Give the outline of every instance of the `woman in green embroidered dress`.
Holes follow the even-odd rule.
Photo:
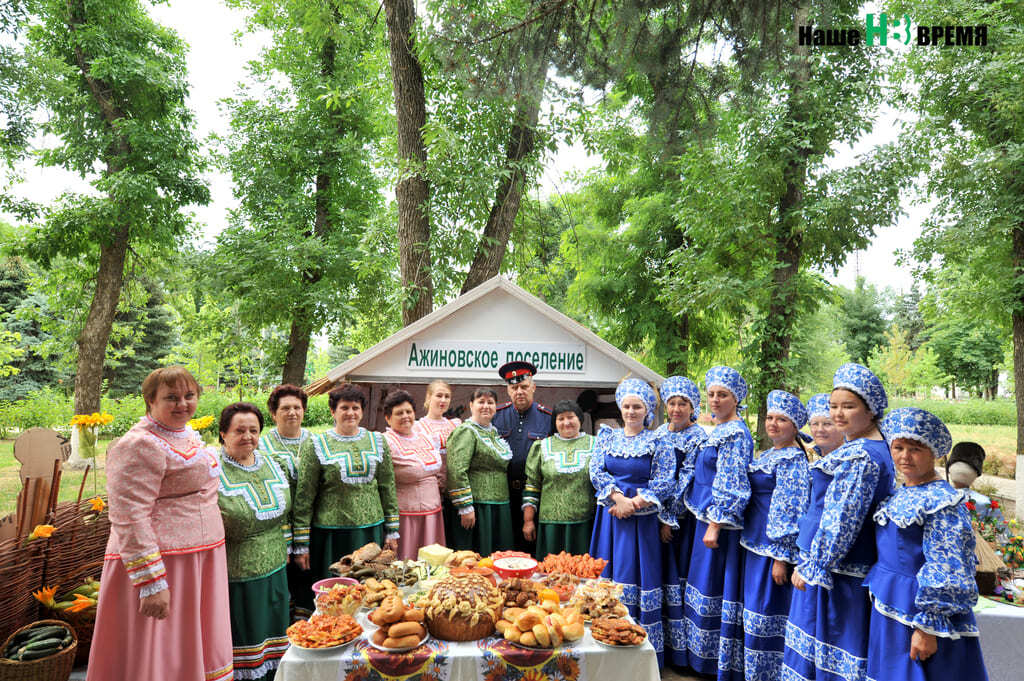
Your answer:
[[[536,554],[539,561],[550,553],[557,553],[564,550],[577,555],[586,553],[589,549],[596,503],[595,493],[589,474],[589,461],[594,449],[594,436],[580,432],[582,411],[575,401],[564,400],[557,403],[552,412],[557,434],[534,443],[528,454],[526,466],[526,481],[523,497],[523,535],[528,540],[537,539]]]
[[[459,515],[459,523],[452,528],[452,536],[448,538],[452,547],[459,549],[471,549],[484,555],[513,546],[513,538],[506,469],[512,456],[509,446],[498,434],[491,422],[495,414],[497,395],[491,388],[478,388],[473,392],[470,403],[471,416],[450,434],[447,441],[447,486],[452,503]]]
[[[334,429],[310,436],[300,447],[300,458],[293,526],[296,562],[312,571],[313,579],[328,578],[330,565],[341,557],[372,541],[398,552],[399,516],[393,466],[390,451],[382,434],[368,431],[359,425],[366,405],[366,397],[360,388],[347,383],[329,393],[329,404],[335,423]]]
[[[227,406],[220,415],[221,460],[218,502],[225,529],[234,672],[236,679],[271,679],[288,645],[286,630],[289,624],[289,594],[285,568],[288,558],[291,535],[288,523],[291,500],[289,480],[279,463],[256,449],[263,423],[263,416],[254,404],[239,402]]]
[[[310,437],[310,431],[302,427],[308,400],[307,394],[299,387],[289,384],[275,386],[268,398],[267,407],[275,426],[264,432],[260,439],[259,450],[275,459],[289,478],[291,498],[295,499],[298,476],[299,452],[302,443]],[[308,570],[302,570],[296,561],[289,561],[286,570],[289,590],[294,600],[298,594],[300,603],[309,594],[312,584]],[[289,523],[294,523],[293,518],[289,518]]]

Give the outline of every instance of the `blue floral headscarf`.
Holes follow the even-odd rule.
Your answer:
[[[737,411],[738,413],[745,409],[745,405],[741,404],[747,395],[748,391],[748,387],[746,382],[737,370],[727,366],[715,366],[708,370],[705,375],[705,389],[708,390],[714,386],[719,386],[727,389],[735,396],[737,403]]]
[[[890,412],[879,424],[879,428],[889,446],[896,439],[909,439],[917,441],[930,448],[935,458],[940,458],[947,455],[950,451],[952,446],[952,438],[950,432],[943,422],[933,414],[923,409],[913,407],[897,408]]]
[[[685,398],[690,402],[692,409],[690,421],[692,422],[697,420],[700,409],[700,393],[698,387],[691,379],[681,376],[671,376],[664,381],[660,387],[660,394],[662,402],[667,405],[670,398],[678,396]]]
[[[829,393],[820,393],[812,396],[808,401],[807,406],[808,420],[818,416],[823,416],[831,418],[829,404]]]
[[[782,415],[792,421],[796,427],[798,437],[809,443],[813,438],[799,430],[806,425],[808,418],[807,412],[801,401],[794,395],[788,392],[780,390],[773,390],[768,394],[766,402],[766,414]]]
[[[644,426],[650,426],[654,419],[657,402],[657,398],[653,388],[643,380],[635,378],[629,378],[622,381],[617,388],[615,394],[615,398],[617,405],[621,408],[623,399],[630,396],[637,397],[643,402],[647,410],[644,420]]]
[[[833,380],[833,389],[844,389],[852,391],[862,398],[876,418],[881,418],[888,405],[886,392],[880,380],[868,368],[856,363],[848,363],[843,365],[835,372]]]

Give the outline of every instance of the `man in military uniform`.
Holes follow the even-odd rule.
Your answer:
[[[525,471],[527,455],[533,443],[552,435],[553,427],[551,410],[533,400],[536,387],[533,378],[537,371],[536,367],[528,361],[508,362],[499,369],[499,375],[506,381],[508,394],[511,400],[498,408],[492,423],[509,445],[513,455],[507,469],[510,502],[516,550],[534,554],[536,542],[528,542],[523,535],[522,495],[525,482]]]

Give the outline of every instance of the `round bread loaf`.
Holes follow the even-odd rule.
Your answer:
[[[493,633],[495,624],[500,618],[503,599],[497,588],[484,576],[477,574],[468,574],[457,576],[451,576],[440,581],[431,590],[425,610],[426,622],[431,635],[440,639],[452,641],[466,641],[479,640]]]

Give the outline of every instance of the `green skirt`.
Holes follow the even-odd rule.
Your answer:
[[[451,547],[460,550],[473,550],[485,557],[495,551],[513,548],[514,539],[509,505],[505,502],[491,503],[475,502],[474,507],[476,518],[475,526],[469,530],[464,529],[459,521],[461,516],[456,515],[449,541]]]
[[[228,588],[235,678],[246,679],[268,680],[274,677],[280,660],[289,646],[286,632],[289,622],[289,595],[286,572],[283,566],[268,575],[242,581],[229,581]]]
[[[373,542],[383,546],[384,540],[384,520],[374,525],[358,528],[323,528],[312,526],[310,533],[310,568],[315,581],[333,576],[328,568],[343,556],[349,554],[367,544]]]
[[[593,516],[583,521],[572,523],[547,523],[542,521],[537,524],[537,533],[536,556],[538,560],[542,560],[549,554],[556,554],[563,551],[576,555],[581,555],[589,551],[593,525]]]

